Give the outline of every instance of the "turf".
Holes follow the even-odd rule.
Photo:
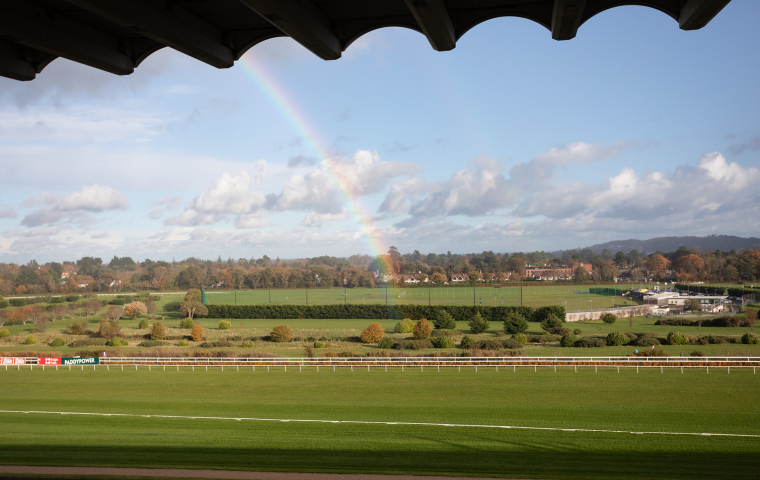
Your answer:
[[[2,410],[32,410],[235,417],[452,423],[620,430],[760,434],[760,410],[755,406],[760,390],[760,378],[750,370],[696,371],[622,370],[574,371],[487,369],[441,370],[327,370],[224,370],[198,371],[53,369],[0,370],[0,403]],[[445,474],[568,479],[591,478],[756,478],[756,457],[760,450],[760,438],[511,430],[428,426],[296,423],[80,416],[2,413],[0,417],[0,464],[173,467],[308,471]]]

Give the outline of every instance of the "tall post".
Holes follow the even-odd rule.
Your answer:
[[[429,284],[429,307],[431,304],[431,287]]]
[[[344,288],[344,305],[348,304],[347,303],[347,294],[345,286]]]
[[[237,290],[235,290],[234,293],[234,304],[237,305],[237,300],[236,302],[237,294]]]
[[[306,305],[308,305],[308,287],[306,287]]]

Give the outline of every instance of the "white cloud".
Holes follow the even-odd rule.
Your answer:
[[[17,217],[17,213],[15,209],[8,207],[4,207],[0,205],[0,219],[10,219],[15,218]]]
[[[348,214],[345,210],[341,212],[336,214],[323,214],[312,212],[309,213],[300,224],[304,226],[312,226],[319,225],[330,222],[338,222],[346,220],[348,218]]]
[[[102,186],[95,184],[91,186],[85,186],[79,191],[60,197],[45,193],[27,200],[23,205],[44,205],[39,208],[27,214],[21,222],[24,226],[34,227],[46,224],[52,224],[73,219],[90,221],[88,213],[98,213],[111,210],[127,210],[129,206],[126,196],[120,192],[108,186]]]

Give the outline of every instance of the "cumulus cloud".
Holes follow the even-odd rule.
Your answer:
[[[252,213],[265,205],[266,201],[265,195],[259,191],[255,192],[251,190],[251,184],[260,181],[266,163],[257,163],[258,167],[253,180],[247,171],[243,171],[233,176],[224,172],[219,178],[214,181],[212,188],[202,191],[198,197],[188,202],[183,213],[178,216],[169,217],[166,221],[166,225],[175,225],[192,226],[216,223],[230,215],[244,215]]]
[[[319,214],[321,213],[310,212],[306,217],[300,224],[304,226],[312,226],[319,225],[330,222],[338,222],[346,220],[348,218],[348,214],[345,210],[341,212],[336,214]]]
[[[0,204],[0,219],[9,219],[16,218],[17,216],[17,211],[14,209],[10,207],[4,207]]]
[[[182,196],[165,196],[161,201],[150,202],[150,206],[154,207],[148,215],[150,219],[155,220],[161,218],[166,212],[180,210],[182,207]]]
[[[89,218],[87,214],[99,213],[111,210],[127,210],[129,206],[126,196],[120,192],[108,186],[102,186],[95,184],[91,186],[85,186],[79,191],[63,196],[58,196],[47,193],[28,199],[24,202],[23,206],[43,205],[26,215],[20,224],[30,227],[34,227],[46,224],[52,224],[77,218],[81,220]]]

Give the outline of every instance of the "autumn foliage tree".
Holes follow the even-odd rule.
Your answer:
[[[657,275],[661,275],[664,271],[668,269],[670,262],[666,258],[661,255],[657,254],[653,254],[647,259],[646,264],[647,268],[651,274]]]
[[[204,333],[202,327],[199,325],[195,325],[192,329],[190,335],[193,341],[198,342],[200,342],[204,337]]]
[[[202,302],[202,298],[200,290],[196,289],[189,289],[184,300],[180,305],[180,309],[188,318],[192,319],[196,316],[208,315],[208,310]]]
[[[293,333],[289,326],[283,324],[274,327],[270,334],[270,338],[275,342],[287,342],[291,341],[293,337]]]
[[[376,322],[371,324],[361,333],[360,338],[363,343],[374,343],[379,342],[383,338],[385,333],[383,327],[378,323]]]
[[[162,322],[154,322],[150,334],[151,340],[162,340],[166,334],[166,329]]]
[[[139,315],[144,315],[148,314],[146,305],[142,302],[138,301],[134,301],[124,306],[124,311],[126,315],[131,317],[134,319]]]
[[[433,328],[424,317],[416,323],[412,332],[413,338],[418,340],[425,339],[429,338],[432,332]]]

